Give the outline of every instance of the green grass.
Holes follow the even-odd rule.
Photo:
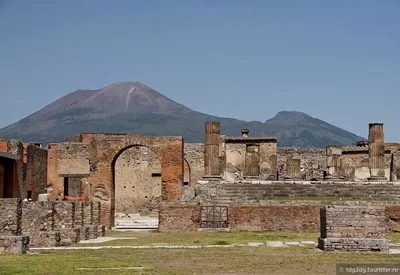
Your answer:
[[[169,245],[211,245],[217,242],[226,242],[230,244],[242,244],[250,242],[261,242],[278,240],[283,241],[297,241],[304,240],[309,241],[318,239],[319,233],[306,233],[288,232],[274,231],[225,231],[209,232],[205,231],[187,232],[176,232],[160,233],[124,231],[107,231],[105,236],[116,237],[135,237],[138,239],[126,240],[128,239],[115,240],[98,244],[76,244],[73,246],[123,246],[150,245],[156,243],[165,243]]]
[[[210,274],[294,274],[298,275],[313,274],[335,274],[335,263],[342,263],[388,263],[393,264],[400,263],[400,255],[373,253],[353,253],[323,252],[312,247],[283,247],[279,248],[267,247],[208,248],[192,249],[111,249],[72,251],[32,255],[0,255],[0,274],[14,275],[19,274],[36,274],[41,275],[54,274],[67,275],[84,274]],[[142,267],[144,270],[130,270],[126,267]],[[91,270],[79,270],[82,268],[95,268]],[[113,270],[108,270],[103,268],[121,268]]]

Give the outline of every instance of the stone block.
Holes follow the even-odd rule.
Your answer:
[[[81,228],[70,228],[66,229],[62,229],[58,230],[60,233],[60,241],[59,246],[69,246],[80,241],[80,234]]]
[[[96,239],[98,236],[98,226],[96,225],[90,225],[89,227],[88,225],[89,231],[89,239]]]
[[[30,239],[31,247],[53,247],[60,246],[61,236],[60,232],[58,231],[46,231],[48,232],[43,231],[39,231],[34,235],[30,236]]]
[[[0,254],[24,254],[29,250],[29,246],[30,238],[29,236],[0,236]]]
[[[44,194],[40,194],[38,195],[38,199],[39,203],[41,201],[50,201],[50,194],[46,194],[48,193]]]

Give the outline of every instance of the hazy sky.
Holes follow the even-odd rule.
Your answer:
[[[215,115],[242,119],[263,121],[274,116],[279,110],[295,110],[304,112],[367,138],[369,122],[385,122],[385,140],[400,141],[400,126],[398,122],[400,101],[400,0],[313,0],[163,0],[117,0],[113,1],[91,0],[0,0],[0,128],[25,117],[64,95],[79,89],[97,89],[119,81],[139,81],[153,88],[176,101],[196,110]]]

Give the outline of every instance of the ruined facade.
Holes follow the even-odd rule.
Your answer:
[[[143,228],[157,228],[161,230],[196,230],[203,227],[209,228],[220,227],[236,230],[319,230],[319,209],[328,203],[312,204],[309,199],[339,201],[345,198],[366,202],[381,203],[384,208],[392,207],[385,217],[391,221],[385,223],[385,230],[400,230],[400,224],[396,218],[400,208],[396,208],[400,195],[399,181],[400,171],[400,143],[384,143],[383,124],[370,124],[368,141],[363,141],[354,146],[329,145],[325,149],[291,148],[277,148],[277,137],[253,137],[248,129],[243,129],[238,136],[224,136],[219,122],[206,122],[205,127],[205,142],[185,144],[182,137],[154,137],[130,134],[104,134],[84,133],[59,143],[49,144],[46,150],[37,144],[24,144],[14,140],[10,141],[0,140],[0,198],[29,199],[21,204],[22,219],[10,222],[9,230],[19,230],[18,224],[42,211],[45,216],[34,221],[34,228],[24,229],[14,236],[25,234],[31,236],[31,243],[36,244],[44,238],[54,239],[53,244],[61,245],[60,238],[72,239],[85,238],[98,229],[92,227],[87,229],[86,224],[92,226],[94,214],[96,219],[95,225],[104,225],[108,228],[138,227],[138,220],[147,220]],[[35,204],[42,194],[48,194],[50,202]],[[67,233],[53,233],[61,228],[71,228]],[[148,227],[150,218],[154,224]]]

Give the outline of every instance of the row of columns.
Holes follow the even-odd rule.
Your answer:
[[[384,140],[383,123],[370,123],[369,126],[368,144],[369,152],[369,161],[370,177],[367,179],[370,181],[383,181],[387,179],[385,176],[385,155]],[[326,152],[327,160],[327,175],[326,179],[333,180],[342,180],[343,178],[341,174],[342,168],[342,151],[340,146],[327,146]]]
[[[369,146],[369,160],[370,176],[367,180],[376,181],[386,180],[385,173],[385,157],[384,140],[383,123],[370,123],[368,140]],[[221,171],[219,154],[220,150],[220,122],[205,122],[205,129],[204,156],[204,178],[221,178]],[[344,180],[341,174],[342,168],[342,150],[340,146],[327,146],[326,150],[327,162],[327,175],[325,178],[329,180]],[[256,177],[260,175],[260,157],[258,145],[248,144],[246,147],[245,164],[244,175],[250,177]],[[302,179],[300,168],[300,159],[287,159],[286,164],[286,174],[285,179],[292,179],[290,180]],[[248,131],[245,133],[247,137]]]

